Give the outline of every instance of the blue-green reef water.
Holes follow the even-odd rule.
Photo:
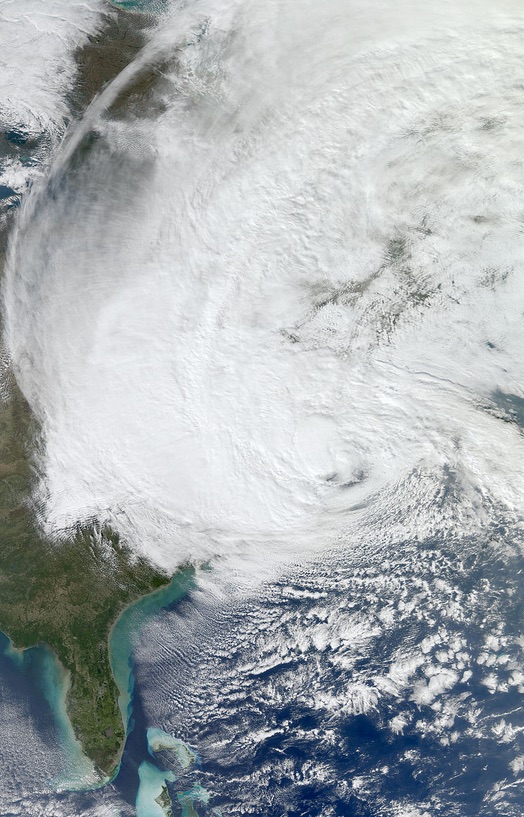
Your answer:
[[[167,0],[111,0],[112,5],[127,12],[135,13],[156,14],[164,12],[167,8],[168,4]]]
[[[109,639],[109,650],[111,667],[115,680],[120,691],[119,704],[124,724],[129,728],[129,723],[134,685],[133,662],[133,652],[137,637],[147,620],[156,615],[160,610],[171,606],[188,593],[193,583],[194,570],[188,569],[179,572],[175,575],[169,585],[157,591],[142,598],[125,609],[112,627]]]
[[[0,631],[0,674],[10,676],[17,688],[21,684],[30,701],[30,707],[38,723],[39,715],[52,722],[62,757],[62,766],[56,777],[49,781],[51,786],[59,790],[63,788],[75,789],[88,787],[98,781],[94,766],[83,753],[80,745],[74,734],[66,709],[66,698],[70,682],[70,678],[52,650],[43,644],[24,650],[15,649],[10,639]]]
[[[114,676],[121,692],[119,703],[127,731],[127,739],[121,762],[114,783],[125,801],[135,806],[137,817],[163,817],[170,814],[171,802],[165,783],[175,783],[177,776],[172,768],[164,768],[171,760],[177,769],[183,772],[198,761],[198,756],[184,742],[156,727],[150,727],[143,711],[140,695],[136,694],[133,667],[133,653],[137,638],[144,625],[162,610],[175,608],[178,602],[188,596],[194,584],[194,570],[188,569],[176,574],[169,586],[142,599],[125,610],[114,625],[110,637],[110,658]],[[184,801],[181,805],[184,814],[196,814],[192,808],[192,801],[206,795],[204,791],[200,793],[183,792]],[[156,757],[157,753],[166,753],[159,763]]]
[[[150,727],[147,731],[147,745],[150,756],[154,757],[157,752],[168,753],[163,759],[169,763],[169,758],[179,774],[169,768],[162,768],[148,760],[143,760],[138,768],[139,786],[136,801],[136,817],[168,817],[172,813],[173,803],[167,788],[167,783],[176,783],[195,764],[199,762],[198,755],[185,743],[157,727]],[[208,791],[197,782],[187,790],[177,791],[176,800],[180,808],[182,817],[199,817],[194,804],[200,803],[207,805],[210,799]]]
[[[187,765],[191,756],[189,748],[157,728],[147,736],[140,705],[135,717],[133,694],[135,683],[133,665],[135,644],[145,623],[165,609],[172,607],[191,591],[195,571],[187,569],[176,574],[169,585],[140,599],[125,609],[112,627],[109,638],[109,651],[112,670],[120,692],[119,705],[126,728],[127,740],[122,760],[113,777],[113,785],[122,786],[126,801],[135,803],[139,817],[153,817],[165,814],[155,800],[166,780],[174,781],[174,772],[160,770],[153,761],[155,751],[169,748],[175,751],[181,766]],[[83,753],[67,715],[66,698],[71,678],[53,652],[44,644],[24,650],[16,650],[6,634],[0,633],[0,677],[7,679],[14,688],[21,687],[29,699],[32,713],[38,713],[36,721],[52,728],[64,762],[56,776],[48,782],[56,791],[90,789],[101,785],[94,766]]]

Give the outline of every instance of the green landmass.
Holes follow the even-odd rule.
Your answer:
[[[155,800],[162,809],[167,817],[173,817],[172,806],[172,802],[170,797],[166,786],[163,786],[161,793]]]
[[[0,629],[10,637],[17,648],[26,648],[41,643],[49,644],[72,677],[67,701],[67,709],[75,732],[87,754],[104,774],[109,774],[118,762],[125,734],[118,705],[118,691],[109,665],[108,638],[110,627],[123,609],[142,596],[168,583],[170,578],[143,559],[134,557],[114,533],[95,524],[81,527],[59,542],[46,539],[36,524],[35,511],[30,502],[33,475],[28,456],[28,444],[37,431],[28,407],[14,383],[11,398],[0,406]]]
[[[40,433],[35,420],[12,376],[9,393],[0,400],[0,630],[7,634],[16,648],[26,648],[44,643],[51,647],[70,674],[71,683],[67,699],[67,710],[76,734],[85,752],[104,775],[111,774],[119,760],[125,737],[125,729],[118,705],[118,690],[111,672],[108,649],[108,638],[111,627],[123,609],[141,597],[169,583],[170,577],[142,558],[136,558],[114,532],[95,523],[78,527],[59,541],[46,539],[38,523],[38,510],[32,502],[35,473],[32,455]],[[133,58],[144,43],[144,30],[149,23],[145,16],[133,15],[132,20],[120,11],[108,16],[100,33],[78,52],[79,76],[72,110],[77,117],[96,94]],[[0,232],[0,255],[4,253],[8,227],[12,218],[8,218]]]

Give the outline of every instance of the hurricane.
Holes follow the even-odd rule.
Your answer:
[[[67,61],[85,29],[99,26],[96,7],[65,23],[60,58],[66,66],[44,100],[35,90],[13,101],[19,122],[36,124],[39,104],[60,124],[39,123],[50,139],[45,167],[31,177],[9,244],[3,289],[5,353],[38,424],[34,501],[42,529],[59,543],[62,532],[93,518],[117,531],[134,552],[171,572],[188,563],[198,568],[198,588],[191,598],[153,622],[137,650],[137,692],[143,719],[192,746],[200,766],[178,759],[179,807],[212,814],[420,816],[522,814],[522,591],[524,371],[524,103],[523,12],[514,0],[443,1],[427,7],[412,1],[200,0],[138,6],[151,15],[142,48],[78,116],[69,114],[75,72]]]
[[[36,191],[19,224],[6,290],[7,340],[23,390],[42,423],[45,440],[43,463],[47,525],[58,527],[92,514],[118,515],[118,524],[133,543],[171,566],[186,558],[204,558],[255,543],[262,550],[292,537],[317,540],[350,523],[353,511],[410,504],[419,510],[402,513],[409,528],[433,527],[432,498],[447,468],[462,481],[461,498],[450,516],[479,518],[482,499],[518,503],[521,484],[518,431],[494,416],[494,392],[515,393],[522,336],[517,282],[520,250],[520,33],[494,19],[488,31],[473,32],[460,17],[451,38],[415,15],[410,27],[370,10],[361,28],[357,7],[331,2],[322,7],[190,6],[162,22],[139,57],[99,96],[65,142],[41,190]],[[152,85],[138,107],[124,105],[142,81]],[[382,39],[372,39],[374,14]]]

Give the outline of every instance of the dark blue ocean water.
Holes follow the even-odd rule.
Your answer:
[[[143,621],[163,646],[157,660],[144,659],[143,647],[128,657],[135,669],[128,736],[118,776],[99,790],[60,795],[72,815],[88,815],[102,803],[116,803],[122,817],[136,815],[140,766],[166,778],[175,816],[252,814],[262,817],[337,815],[346,817],[433,816],[479,817],[520,817],[524,811],[524,686],[514,680],[523,664],[524,594],[522,588],[524,559],[515,548],[503,556],[486,541],[450,546],[435,542],[415,545],[406,543],[395,557],[372,564],[325,563],[314,570],[272,584],[256,597],[218,603],[190,590]],[[56,742],[52,711],[41,689],[41,675],[49,654],[29,651],[23,661],[0,656],[0,674],[9,694],[27,696],[38,729]],[[349,704],[354,683],[365,689],[380,688],[379,680],[416,654],[424,658],[405,685],[392,695],[383,691],[370,705]],[[150,752],[146,730],[158,726],[195,752],[185,768],[174,750]],[[452,684],[426,700],[413,692],[442,668],[464,663]],[[375,634],[365,641],[354,628],[344,643],[339,626],[349,610],[351,619]],[[381,610],[406,609],[390,627],[377,627]],[[140,817],[155,817],[158,806],[150,795],[151,811],[142,804]],[[326,641],[314,636],[324,626],[330,632]],[[500,542],[508,532],[502,528],[490,535]],[[400,716],[403,726],[396,732],[391,723]],[[448,646],[455,657],[446,659]]]
[[[406,542],[394,559],[379,565],[331,565],[331,575],[320,565],[318,573],[276,585],[265,597],[221,611],[186,597],[164,621],[165,652],[155,680],[138,670],[138,697],[145,701],[149,720],[154,714],[155,686],[164,686],[167,672],[173,680],[169,716],[165,701],[160,700],[155,711],[170,723],[167,731],[189,742],[199,760],[169,787],[174,802],[180,802],[180,793],[202,785],[210,801],[194,800],[197,814],[250,814],[265,817],[333,815],[363,817],[436,815],[521,817],[524,812],[524,685],[515,680],[523,663],[524,593],[521,584],[524,560],[516,550],[502,558],[484,542],[461,543],[458,551],[441,543],[417,544],[418,563],[413,562],[414,548]],[[349,609],[353,619],[375,627],[381,611],[397,606],[409,612],[359,647],[356,628],[354,646],[337,644],[337,623]],[[422,658],[408,682],[390,695],[380,683],[414,655]],[[461,666],[450,684],[425,698],[416,689],[428,689],[430,679]],[[348,704],[355,684],[368,691],[382,689],[371,705]],[[331,628],[332,641],[303,648],[304,639],[320,626]],[[404,721],[398,733],[391,727],[398,716]],[[166,769],[172,761],[167,752],[163,756]],[[349,658],[351,670],[340,658]]]
[[[13,654],[11,641],[0,631],[0,709],[8,702],[21,701],[27,709],[28,715],[34,723],[35,727],[50,744],[57,740],[57,729],[51,704],[45,694],[42,680],[46,672],[51,656],[47,648],[41,647],[26,651],[22,654]]]

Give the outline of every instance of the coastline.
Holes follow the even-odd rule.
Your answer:
[[[120,768],[121,759],[129,731],[130,717],[132,713],[132,701],[134,686],[134,676],[132,658],[136,639],[147,620],[181,599],[187,594],[193,585],[195,570],[191,567],[184,567],[173,575],[169,584],[144,596],[122,609],[109,630],[108,641],[109,658],[112,674],[119,691],[118,704],[124,726],[125,734],[114,771],[107,780],[113,780],[117,775]]]
[[[119,692],[118,703],[124,729],[124,734],[112,772],[102,776],[83,748],[81,737],[75,733],[68,706],[68,698],[72,683],[72,674],[63,664],[54,650],[44,642],[22,648],[17,647],[7,633],[0,631],[0,653],[12,661],[20,672],[27,673],[29,663],[38,664],[40,672],[36,677],[36,691],[44,696],[52,712],[64,765],[63,769],[49,783],[57,791],[69,791],[98,789],[115,779],[119,772],[123,752],[129,732],[134,684],[132,656],[137,638],[145,622],[186,595],[192,587],[195,572],[193,568],[184,568],[173,575],[169,584],[143,596],[127,605],[121,610],[109,630],[107,644],[111,669]]]
[[[48,782],[55,791],[88,789],[99,785],[100,777],[93,762],[87,757],[74,731],[67,709],[67,698],[71,685],[71,674],[63,665],[54,651],[44,643],[21,649],[14,645],[8,634],[0,630],[0,654],[15,664],[18,672],[26,676],[31,675],[36,694],[42,695],[49,707],[52,714],[60,751],[63,761],[63,765],[59,772]]]
[[[0,527],[4,541],[0,562],[0,649],[23,673],[30,662],[41,662],[42,677],[36,680],[40,692],[50,704],[64,757],[83,772],[74,787],[85,788],[88,779],[96,787],[117,775],[128,731],[134,680],[132,663],[133,628],[138,629],[147,616],[176,601],[186,591],[179,588],[181,574],[188,575],[188,568],[170,577],[142,558],[137,558],[120,542],[117,534],[94,523],[72,530],[59,541],[50,541],[41,533],[31,500],[36,474],[33,449],[41,443],[38,425],[9,368],[3,375],[9,388],[0,401]],[[76,53],[78,75],[68,102],[74,118],[80,117],[89,103],[136,55],[146,42],[148,28],[153,24],[153,15],[138,9],[125,9],[116,3],[103,14],[100,27]],[[0,226],[0,250],[3,255],[14,222],[12,212]],[[61,788],[71,788],[71,770],[56,778]],[[3,634],[8,644],[2,649]]]

